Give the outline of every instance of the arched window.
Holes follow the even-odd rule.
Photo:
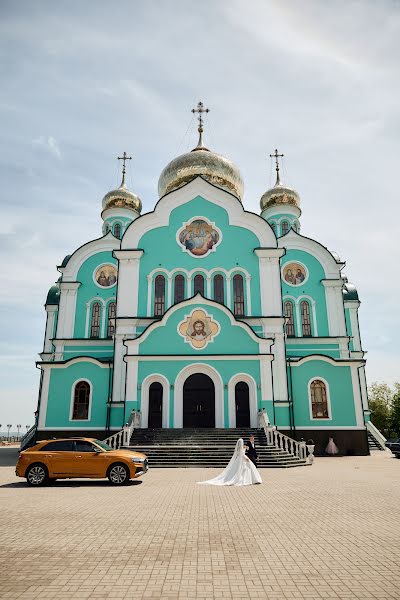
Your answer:
[[[293,305],[291,301],[286,301],[284,304],[284,312],[286,319],[287,317],[286,326],[286,332],[288,337],[294,337],[295,335],[294,320],[294,316]]]
[[[76,383],[74,391],[73,401],[72,420],[88,420],[89,416],[90,389],[90,384],[86,381],[80,381]]]
[[[233,311],[235,315],[240,315],[240,316],[244,315],[244,286],[243,279],[242,275],[236,274],[233,278],[233,285],[234,309]]]
[[[327,392],[325,384],[322,380],[317,379],[312,381],[310,385],[311,402],[312,410],[312,417],[316,419],[319,418],[329,418],[328,402],[327,397]]]
[[[114,236],[119,239],[121,238],[121,225],[118,223],[117,222],[114,226]]]
[[[100,324],[101,310],[101,306],[99,302],[95,302],[92,306],[91,324],[90,333],[90,337],[93,338],[99,338],[100,336]]]
[[[108,306],[107,330],[107,337],[111,339],[115,332],[116,307],[116,303],[114,302],[110,302]]]
[[[155,278],[154,291],[154,316],[163,316],[165,309],[165,278],[163,275],[159,275]]]
[[[185,294],[185,283],[184,276],[182,275],[176,275],[175,279],[174,280],[174,302],[175,304],[184,300]]]
[[[224,279],[222,275],[221,274],[217,274],[214,278],[213,283],[213,296],[215,301],[224,304]]]
[[[282,235],[282,236],[288,233],[289,229],[289,223],[287,221],[283,221],[281,225]]]
[[[305,337],[313,335],[312,334],[311,326],[310,311],[310,306],[308,302],[303,300],[300,304],[301,314],[302,331],[302,335]]]
[[[199,292],[200,293],[204,296],[204,278],[202,275],[198,274],[197,274],[194,279],[194,295]]]

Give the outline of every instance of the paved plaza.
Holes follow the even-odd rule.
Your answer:
[[[219,471],[202,469],[151,470],[143,479],[117,490],[104,481],[59,481],[49,488],[31,489],[14,475],[13,467],[0,467],[0,521],[1,540],[0,563],[0,597],[23,600],[64,598],[117,599],[190,599],[238,598],[295,599],[398,599],[400,595],[400,462],[387,453],[376,452],[371,457],[319,458],[313,466],[284,470],[262,470],[263,485],[240,488],[200,486],[195,482],[215,475]]]

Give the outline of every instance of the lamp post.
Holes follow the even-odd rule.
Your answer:
[[[12,424],[7,424],[8,433],[7,438],[7,440],[9,440],[10,432],[10,430],[12,426]]]
[[[25,425],[25,426],[27,433],[30,427],[30,425]]]
[[[22,426],[21,424],[18,424],[16,425],[17,429],[17,438],[20,439],[20,430]]]

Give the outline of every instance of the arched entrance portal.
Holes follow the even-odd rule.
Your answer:
[[[208,427],[215,427],[215,390],[213,381],[209,376],[202,373],[197,373],[188,377],[184,383],[183,392],[183,427],[203,428]]]
[[[249,387],[247,383],[240,381],[235,386],[235,399],[236,421],[236,427],[250,427],[250,412],[249,391]]]
[[[157,382],[153,382],[150,386],[149,391],[148,419],[148,428],[162,428],[162,415],[163,393],[163,387],[161,383]]]

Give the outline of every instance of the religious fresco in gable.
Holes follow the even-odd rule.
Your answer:
[[[302,284],[307,279],[308,275],[306,270],[304,266],[296,262],[292,262],[285,265],[282,270],[282,276],[284,281],[288,284],[293,286],[297,286]]]
[[[196,309],[181,322],[178,327],[179,334],[185,339],[185,342],[190,343],[193,348],[198,349],[203,349],[220,332],[220,325],[215,321],[202,309]]]
[[[183,229],[180,230],[177,237],[179,242],[183,248],[191,254],[199,257],[207,255],[209,252],[214,251],[221,239],[221,234],[212,223],[208,223],[206,220],[199,218],[192,221],[184,225]]]
[[[97,284],[101,287],[106,288],[111,287],[115,285],[117,281],[117,270],[115,266],[110,264],[101,265],[101,266],[97,268],[94,274],[94,279]]]

